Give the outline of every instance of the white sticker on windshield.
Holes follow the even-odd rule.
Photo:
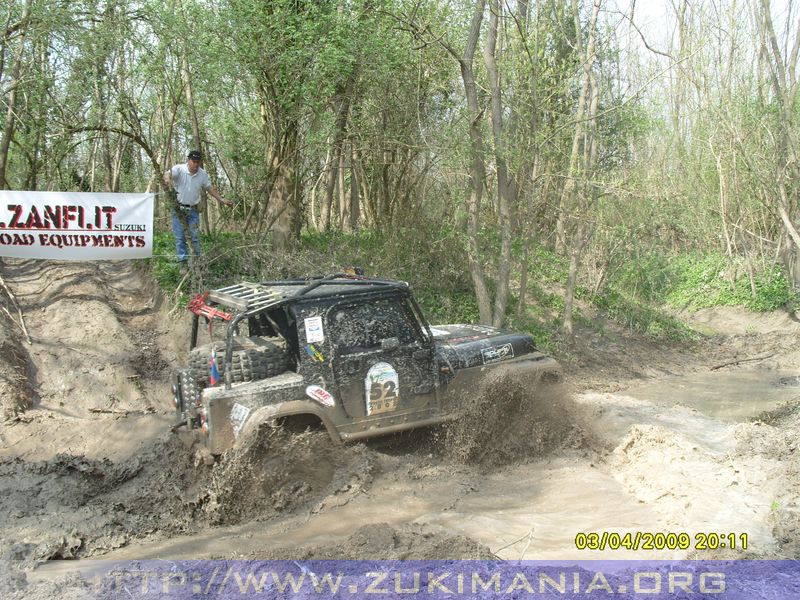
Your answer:
[[[323,342],[325,338],[323,328],[322,319],[319,315],[314,317],[306,318],[305,323],[306,339],[307,343],[318,343]]]
[[[251,411],[250,408],[244,406],[238,403],[234,403],[230,415],[230,420],[233,430],[234,436],[237,438]]]
[[[448,333],[446,330],[438,329],[434,327],[430,327],[431,334],[435,337],[441,337],[447,335]]]

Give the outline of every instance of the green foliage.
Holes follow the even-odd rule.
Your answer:
[[[461,241],[453,230],[446,228],[437,228],[431,224],[421,224],[414,228],[400,229],[389,235],[382,235],[375,232],[366,232],[354,235],[339,233],[307,233],[302,236],[301,250],[310,253],[309,259],[319,264],[319,257],[329,257],[327,265],[329,273],[348,265],[359,265],[371,276],[385,277],[409,282],[421,307],[431,322],[478,322],[478,311],[461,246]]]
[[[614,288],[607,288],[603,293],[596,295],[593,299],[593,304],[604,311],[608,317],[634,330],[644,334],[651,339],[656,340],[688,341],[697,337],[696,333],[677,319],[667,314],[660,308],[632,297]]]
[[[749,277],[742,260],[731,260],[720,254],[684,254],[673,256],[657,252],[651,252],[623,264],[610,279],[601,293],[591,299],[592,303],[606,311],[609,316],[655,339],[689,339],[695,335],[672,316],[667,315],[658,307],[665,306],[683,309],[697,309],[718,306],[740,306],[756,311],[770,311],[791,303],[796,300],[779,268],[775,266],[761,267],[754,275],[756,294],[752,294]]]
[[[657,271],[632,261],[620,268],[616,279],[606,285],[600,293],[593,294],[585,287],[578,285],[575,297],[590,306],[603,312],[605,316],[635,331],[642,333],[655,340],[687,340],[695,337],[695,333],[661,308],[663,302],[662,289],[658,288],[655,280],[658,276]],[[559,327],[564,308],[563,288],[567,278],[568,262],[548,249],[538,245],[532,245],[529,264],[528,305],[521,317],[511,317],[510,324],[515,327],[533,333],[539,345],[546,349],[550,349],[550,338]],[[597,328],[597,323],[583,313],[578,303],[573,310],[573,320],[588,328]],[[513,298],[508,310],[513,315],[517,299]]]
[[[220,233],[203,237],[202,282],[204,289],[222,286],[236,279],[263,280],[316,275],[337,272],[350,265],[361,266],[368,275],[410,282],[422,309],[432,323],[453,322],[477,322],[479,317],[460,238],[453,229],[429,225],[399,230],[388,236],[369,231],[356,234],[306,232],[291,251],[278,255],[262,239],[234,233]],[[740,272],[730,281],[733,265],[722,255],[668,257],[654,253],[624,264],[597,295],[580,286],[576,296],[619,323],[654,340],[686,341],[697,338],[697,334],[663,309],[665,304],[675,307],[697,308],[724,305],[740,305],[755,310],[772,310],[794,300],[779,269],[763,270],[756,275],[757,297],[752,297],[746,273]],[[533,333],[539,347],[548,349],[564,308],[562,291],[568,265],[545,248],[535,245],[531,251],[527,306],[518,317],[515,295],[509,301],[509,326]],[[174,242],[170,232],[155,235],[155,257],[151,260],[154,277],[165,290],[172,293],[184,277],[174,259]],[[576,307],[574,319],[585,326],[594,327],[594,323]],[[183,285],[180,301],[185,303],[190,285]]]
[[[149,261],[153,276],[161,288],[165,291],[169,293],[173,292],[181,281],[182,276],[180,272],[180,267],[174,259],[175,255],[175,249],[174,238],[171,233],[160,233],[156,232],[153,238],[153,256]]]
[[[559,320],[557,316],[563,311],[563,298],[558,295],[548,293],[539,285],[532,283],[529,287],[527,305],[520,315],[517,310],[519,298],[513,295],[509,300],[509,315],[507,327],[515,330],[528,332],[532,335],[538,348],[546,352],[551,352],[555,349],[552,340],[559,327]]]
[[[553,251],[540,245],[534,245],[531,249],[531,253],[529,257],[529,276],[532,280],[545,283],[554,284],[565,285],[567,280],[568,262],[564,257],[557,256]]]
[[[677,261],[662,253],[652,252],[630,259],[620,266],[613,279],[613,284],[615,288],[627,290],[630,296],[645,302],[663,303],[666,296],[674,285],[678,272],[676,268]]]
[[[202,281],[182,286],[178,301],[185,303],[188,294],[203,290],[189,289],[200,282],[205,289],[223,286],[236,279],[265,280],[309,276],[340,272],[348,265],[360,266],[368,276],[389,278],[409,282],[421,307],[431,322],[478,322],[478,312],[459,239],[452,230],[438,229],[432,226],[397,231],[389,237],[370,232],[350,235],[339,232],[319,233],[306,232],[296,246],[285,253],[275,253],[263,239],[234,233],[219,233],[201,238],[204,254],[199,264]],[[153,274],[159,285],[172,296],[184,276],[174,258],[174,238],[169,232],[157,234],[154,239],[154,256],[150,261]]]
[[[740,305],[754,311],[771,311],[794,301],[794,297],[780,268],[774,265],[763,268],[756,272],[754,278],[755,295],[753,295],[748,275],[741,260],[730,260],[723,255],[714,254],[705,256],[679,256],[670,267],[673,271],[673,282],[666,295],[666,300],[673,306],[697,309],[718,306],[731,306]]]

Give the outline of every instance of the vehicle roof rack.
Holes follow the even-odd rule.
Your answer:
[[[257,282],[243,282],[210,291],[208,297],[211,301],[228,306],[249,316],[305,295],[321,286],[353,286],[353,290],[344,293],[358,293],[358,288],[369,286],[376,288],[408,290],[408,283],[381,279],[375,279],[338,273],[306,279],[280,280]]]
[[[209,299],[220,304],[224,304],[243,312],[257,311],[277,304],[284,299],[285,295],[274,289],[259,283],[242,282],[237,284],[214,290],[209,292]]]

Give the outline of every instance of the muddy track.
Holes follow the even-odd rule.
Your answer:
[[[2,425],[0,459],[0,485],[4,490],[0,504],[13,515],[0,542],[5,556],[21,559],[71,558],[104,552],[162,529],[163,521],[148,508],[168,495],[167,456],[179,461],[183,454],[177,441],[166,435],[171,415],[162,401],[170,365],[176,358],[167,321],[166,327],[148,280],[129,263],[44,263],[40,261],[16,261],[3,264],[3,276],[16,298],[33,343],[22,345],[26,360],[26,411]],[[180,476],[175,478],[176,489],[182,484]]]
[[[161,540],[225,525],[298,516],[306,519],[344,503],[370,487],[377,454],[361,445],[333,453],[325,436],[270,431],[242,450],[231,451],[220,463],[209,467],[194,451],[192,436],[170,432],[173,418],[170,391],[170,370],[185,359],[186,321],[171,319],[146,275],[127,263],[44,263],[19,261],[3,264],[3,275],[18,302],[33,342],[23,348],[23,368],[31,375],[19,389],[25,410],[3,424],[0,430],[0,514],[6,515],[0,543],[0,557],[32,562],[98,556],[136,541]],[[13,323],[7,323],[6,335],[20,344]]]
[[[0,328],[3,343],[0,382],[18,405],[0,428],[0,557],[30,562],[59,558],[103,557],[121,559],[163,556],[275,558],[657,558],[699,556],[698,551],[600,554],[575,550],[574,535],[587,530],[703,532],[709,528],[750,534],[750,549],[712,554],[716,557],[798,557],[800,471],[793,432],[800,422],[795,391],[798,325],[785,316],[755,317],[730,311],[699,315],[705,328],[720,323],[723,331],[711,332],[699,354],[673,347],[663,348],[609,326],[602,337],[587,334],[566,359],[571,386],[582,391],[542,397],[511,385],[496,385],[475,399],[471,415],[450,429],[426,430],[333,452],[319,436],[267,432],[250,447],[230,453],[218,465],[208,466],[193,453],[189,436],[171,434],[170,369],[186,359],[187,321],[169,316],[146,274],[127,263],[57,263],[5,261],[1,273],[16,298],[34,343],[25,343],[20,327],[6,318]],[[748,365],[761,368],[754,377],[784,384],[783,407],[753,419],[727,422],[694,410],[692,396],[673,378],[716,368],[709,387],[737,375],[740,362],[755,357]],[[657,401],[619,390],[633,385],[633,378],[663,386],[675,402]]]

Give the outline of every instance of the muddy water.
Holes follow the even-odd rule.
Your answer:
[[[606,528],[621,532],[647,530],[658,520],[658,513],[625,492],[625,485],[598,468],[584,463],[577,457],[562,457],[545,463],[507,468],[494,473],[462,471],[450,480],[441,468],[422,467],[409,477],[388,473],[376,479],[369,495],[356,498],[347,504],[313,515],[299,515],[267,522],[220,528],[192,535],[119,549],[103,557],[111,560],[199,558],[243,555],[278,548],[320,546],[346,539],[356,529],[370,523],[383,523],[399,529],[410,523],[467,536],[487,546],[498,556],[505,559],[609,558],[608,554],[587,550],[580,552],[574,548],[575,534]],[[623,550],[615,553],[614,558],[632,558],[636,555]],[[660,552],[657,557],[670,557],[676,554]]]
[[[268,521],[210,529],[194,535],[128,546],[103,557],[114,560],[145,558],[193,558],[252,555],[262,550],[337,544],[363,525],[381,523],[400,529],[410,523],[468,536],[483,544],[503,559],[666,559],[693,556],[692,550],[577,550],[575,535],[593,532],[687,532],[693,539],[698,532],[747,533],[751,549],[766,552],[775,546],[769,512],[780,491],[780,463],[759,455],[737,455],[737,435],[754,425],[733,423],[799,397],[797,373],[752,372],[704,374],[664,380],[616,394],[585,393],[574,399],[585,413],[575,420],[594,437],[588,448],[562,451],[542,459],[498,469],[453,465],[439,456],[410,451],[405,455],[385,455],[373,448],[379,467],[370,489],[349,498],[330,497],[304,514],[287,515]]]
[[[679,405],[694,409],[705,415],[730,423],[748,420],[765,411],[773,410],[782,404],[800,399],[800,375],[796,372],[752,370],[731,373],[723,372],[699,373],[665,379],[630,388],[622,393],[638,399],[649,401],[662,406],[672,406]]]
[[[624,534],[629,531],[646,530],[657,520],[657,513],[625,492],[625,487],[610,474],[580,460],[559,459],[548,463],[516,468],[489,475],[481,489],[462,499],[453,510],[428,516],[426,521],[466,535],[487,545],[501,558],[512,560],[584,558],[589,560],[609,556],[589,550],[577,550],[574,542],[576,534],[606,529]],[[625,551],[615,554],[616,559],[626,557]]]
[[[780,462],[767,457],[738,455],[738,444],[743,432],[754,425],[740,423],[788,402],[800,402],[800,379],[796,372],[755,371],[740,373],[708,373],[665,379],[615,394],[583,394],[575,400],[587,410],[581,425],[595,436],[595,441],[609,450],[598,455],[561,457],[487,474],[484,480],[446,511],[417,518],[475,538],[506,559],[629,558],[682,558],[693,555],[697,536],[709,532],[747,534],[751,549],[766,551],[775,546],[769,515],[780,492]],[[660,532],[688,533],[693,543],[689,549],[590,551],[576,549],[575,537],[578,533],[600,532]]]

